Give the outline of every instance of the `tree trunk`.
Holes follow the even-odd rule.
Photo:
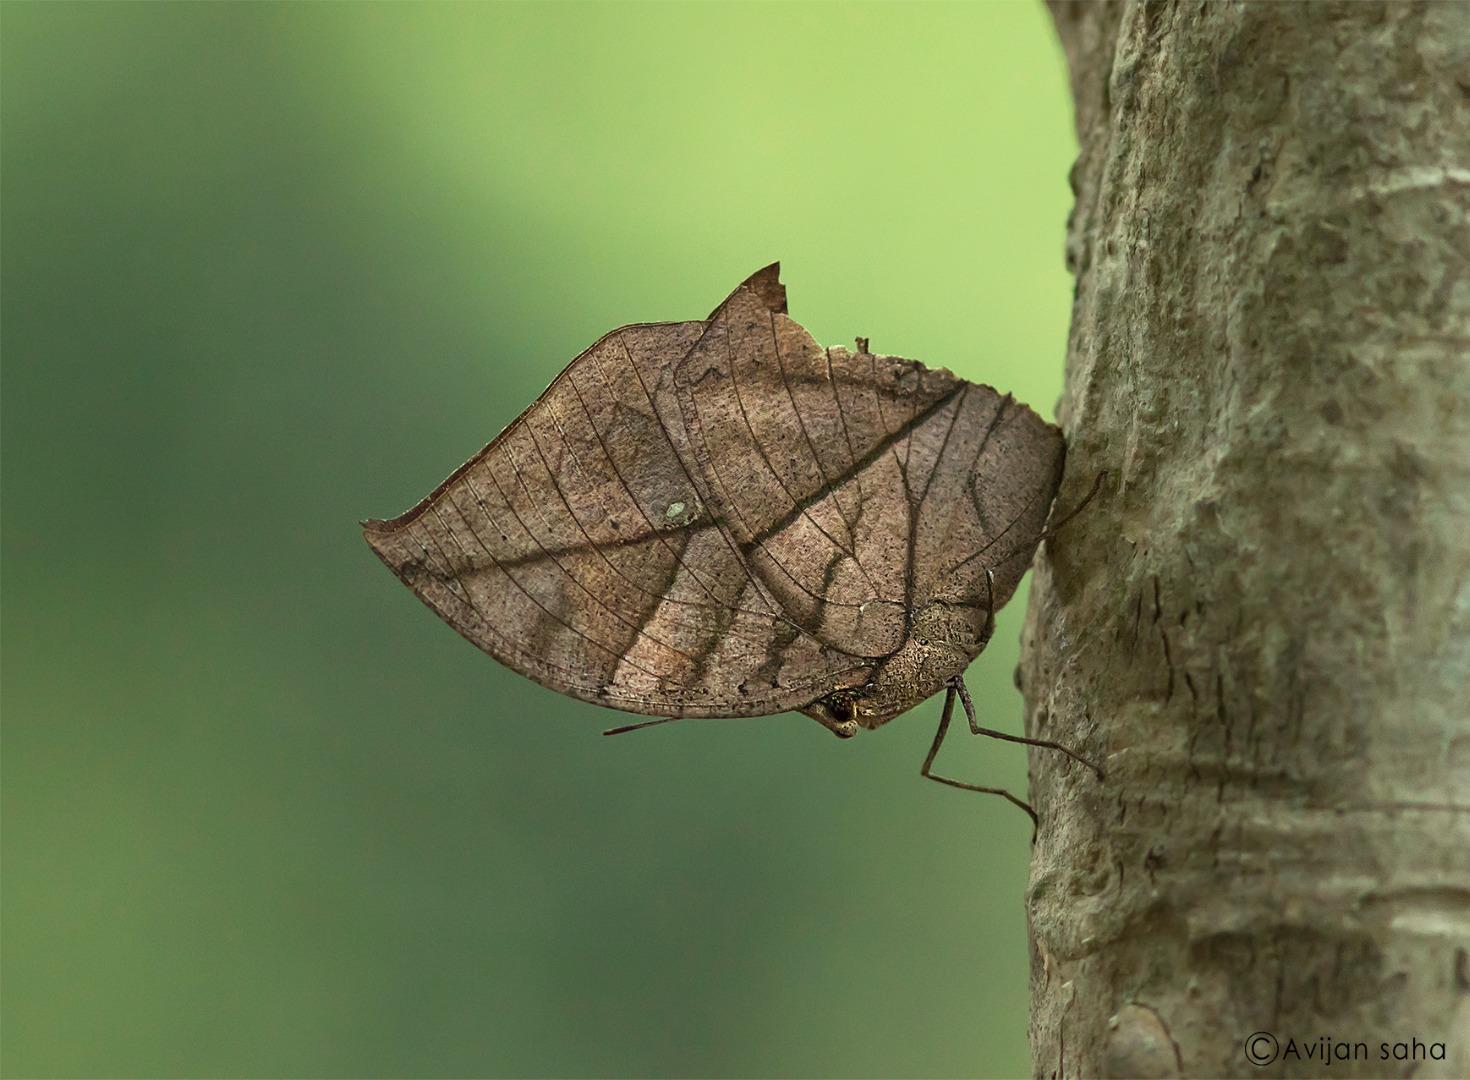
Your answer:
[[[1105,783],[1058,754],[1032,752],[1030,782],[1041,820],[1028,896],[1032,951],[1032,1047],[1038,1076],[1293,1075],[1470,1076],[1470,262],[1470,4],[1152,4],[1054,6],[1072,78],[1081,151],[1066,253],[1077,284],[1061,418],[1070,445],[1060,506],[1072,505],[1106,469],[1101,494],[1043,550],[1033,582],[1021,670],[1030,735],[1064,742],[1106,762]]]

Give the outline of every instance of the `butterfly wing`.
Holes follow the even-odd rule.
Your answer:
[[[936,602],[981,608],[992,603],[996,610],[1008,602],[1031,563],[1061,480],[1066,447],[1060,430],[1008,395],[1000,395],[992,387],[970,384],[959,405],[960,415],[948,443],[932,459],[915,457],[915,467],[925,474],[924,497],[915,515],[911,570],[913,594],[918,604]]]
[[[624,327],[606,336],[577,358],[511,426],[410,511],[393,520],[364,522],[365,537],[377,554],[415,593],[461,634],[504,664],[555,690],[615,708],[658,716],[755,716],[797,708],[839,685],[862,683],[872,668],[809,634],[784,614],[749,568],[700,491],[677,447],[688,440],[673,392],[672,371],[708,329],[708,320]],[[741,291],[773,294],[781,290],[773,268]]]
[[[913,614],[935,599],[972,605],[987,602],[986,566],[994,569],[996,607],[1009,598],[1030,560],[1011,549],[1036,542],[1061,476],[1061,432],[1006,395],[900,358],[822,348],[761,291],[742,288],[721,306],[675,371],[674,381],[702,496],[725,524],[754,575],[801,629],[849,655],[881,659],[902,646]]]
[[[997,607],[1015,590],[1049,509],[1061,467],[1061,434],[1007,396],[908,360],[822,348],[785,313],[785,295],[774,265],[748,278],[707,320],[623,327],[580,355],[510,427],[411,510],[395,520],[364,523],[368,543],[407,585],[461,634],[502,662],[549,688],[615,708],[656,716],[747,716],[800,708],[840,687],[861,687],[904,642],[912,614],[933,600],[975,606],[987,600],[985,568],[995,569]]]

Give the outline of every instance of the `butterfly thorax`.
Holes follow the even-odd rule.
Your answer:
[[[944,687],[947,681],[961,673],[986,645],[984,608],[971,604],[935,600],[923,607],[913,619],[906,639],[899,649],[880,663],[870,681],[862,686],[840,688],[802,710],[841,737],[854,736],[860,728],[872,730],[925,701]]]

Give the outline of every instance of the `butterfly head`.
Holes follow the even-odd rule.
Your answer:
[[[880,663],[870,681],[860,686],[839,688],[802,710],[840,737],[851,737],[860,729],[874,729],[914,707],[942,688],[952,677],[963,672],[988,641],[985,611],[973,605],[935,601],[922,608],[913,621],[903,646]]]

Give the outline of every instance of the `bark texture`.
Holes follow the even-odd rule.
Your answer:
[[[1074,503],[1102,468],[1111,476],[1098,500],[1046,547],[1036,569],[1021,669],[1030,735],[1068,742],[1108,765],[1101,786],[1060,755],[1032,752],[1031,783],[1041,821],[1029,891],[1035,1072],[1041,1076],[1289,1075],[1470,1076],[1470,274],[1470,4],[1055,4],[1053,12],[1072,74],[1080,147],[1067,253],[1077,284],[1061,419],[1070,447],[1060,506]],[[1446,1043],[1445,1060],[1396,1061],[1394,1042]],[[1258,1068],[1243,1044],[1256,1031],[1276,1037],[1277,1060]],[[1321,1037],[1348,1044],[1350,1060],[1321,1061]]]

